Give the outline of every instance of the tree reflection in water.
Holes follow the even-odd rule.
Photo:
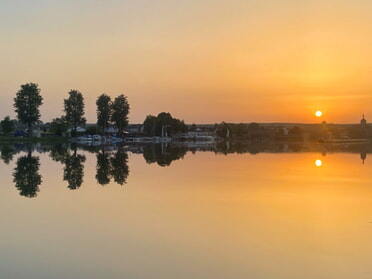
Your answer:
[[[124,151],[122,147],[119,147],[119,148],[115,155],[110,159],[111,165],[112,166],[111,173],[115,182],[121,185],[125,184],[129,174],[128,160],[128,156],[127,152]]]
[[[8,165],[13,159],[14,152],[15,152],[13,148],[7,145],[6,145],[1,148],[1,159],[2,159],[4,163]]]
[[[67,157],[69,153],[69,149],[63,144],[57,144],[52,147],[49,155],[53,160],[57,162],[64,163],[65,158]],[[74,147],[71,148],[74,149]],[[75,148],[76,150],[76,147]]]
[[[128,159],[128,154],[124,151],[123,147],[119,146],[117,151],[115,153],[111,153],[107,152],[104,148],[96,154],[97,161],[96,174],[96,179],[99,184],[103,186],[109,184],[112,177],[115,182],[121,185],[125,184],[129,174]]]
[[[188,150],[189,149],[185,146],[174,146],[169,144],[163,143],[161,144],[154,144],[146,145],[144,148],[143,152],[143,156],[148,164],[155,163],[155,162],[160,166],[169,166],[174,160],[178,160],[184,157]]]
[[[80,188],[84,182],[84,164],[87,160],[85,155],[79,153],[78,151],[82,149],[94,154],[96,158],[96,174],[95,176],[97,183],[103,186],[109,184],[112,180],[120,185],[126,184],[129,175],[128,158],[128,152],[141,153],[148,164],[157,163],[160,167],[169,166],[173,161],[183,158],[188,151],[195,153],[201,151],[219,154],[248,153],[255,154],[263,152],[268,153],[318,152],[322,154],[341,152],[359,153],[362,163],[366,162],[367,157],[372,151],[372,144],[351,145],[319,144],[306,146],[296,143],[279,143],[275,144],[269,143],[259,145],[242,142],[220,142],[216,144],[203,144],[196,142],[183,142],[174,144],[165,143],[161,144],[117,146],[90,146],[86,147],[73,145],[71,147],[67,144],[37,146],[17,145],[0,146],[1,154],[1,158],[5,164],[9,164],[13,159],[16,154],[28,154],[23,156],[18,157],[13,174],[13,180],[17,189],[20,191],[20,195],[28,197],[36,197],[42,182],[42,177],[39,173],[40,159],[38,156],[32,156],[32,150],[36,150],[41,153],[50,151],[49,156],[55,161],[59,162],[64,165],[63,170],[63,180],[68,182],[68,188],[72,190]]]
[[[65,165],[64,170],[63,180],[68,182],[68,188],[72,190],[74,190],[78,188],[82,185],[83,181],[84,173],[84,163],[86,159],[87,158],[83,155],[77,154],[77,151],[75,147],[73,154],[72,155],[68,154],[65,159],[64,161]]]
[[[20,195],[31,198],[36,197],[39,190],[39,186],[42,181],[42,176],[38,173],[40,164],[39,157],[33,156],[29,150],[28,155],[20,157],[17,160],[13,175],[16,188],[20,191]]]
[[[96,176],[95,176],[98,183],[103,186],[109,184],[110,182],[111,170],[111,166],[109,158],[109,155],[103,148],[102,151],[98,152],[96,156],[97,160],[96,172]]]
[[[52,149],[50,153],[50,157],[55,161],[60,162],[65,165],[63,172],[63,180],[68,182],[68,188],[72,190],[78,189],[82,185],[83,181],[84,173],[84,162],[86,161],[86,157],[77,153],[77,146],[72,146],[69,150],[65,145],[59,144],[60,145],[55,145]],[[71,153],[72,150],[72,155]]]

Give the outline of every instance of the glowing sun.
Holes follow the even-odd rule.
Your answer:
[[[317,117],[321,117],[323,113],[319,110],[315,112],[315,116]]]

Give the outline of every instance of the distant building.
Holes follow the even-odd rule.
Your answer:
[[[363,113],[361,121],[360,120],[360,124],[363,126],[366,126],[367,122],[365,118],[365,116]]]

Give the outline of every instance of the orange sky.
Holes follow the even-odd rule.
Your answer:
[[[0,119],[8,115],[14,118],[13,99],[21,84],[28,82],[39,83],[45,104],[41,107],[42,120],[49,121],[62,114],[63,100],[70,89],[79,89],[85,97],[87,122],[96,122],[95,100],[103,92],[114,97],[122,93],[126,95],[131,106],[130,123],[141,123],[147,115],[167,111],[188,123],[243,122],[318,122],[313,113],[318,109],[324,112],[323,121],[341,123],[358,122],[364,112],[367,120],[372,119],[371,105],[372,101],[372,21],[370,17],[372,2],[364,0],[352,1],[322,1],[266,0],[262,1],[218,0],[161,1],[138,0],[119,1],[111,0],[93,3],[87,0],[45,1],[38,0],[28,4],[17,1],[5,1],[0,11],[1,60],[0,75]]]

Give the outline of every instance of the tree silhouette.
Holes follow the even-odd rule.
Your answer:
[[[12,120],[11,120],[9,116],[6,116],[0,123],[0,124],[2,128],[3,133],[6,135],[8,135],[14,131],[14,124]]]
[[[74,190],[78,188],[82,185],[83,181],[84,173],[84,164],[86,157],[77,153],[77,147],[73,146],[69,149],[64,145],[60,144],[56,144],[52,149],[49,156],[55,161],[59,162],[65,165],[63,172],[63,180],[68,182],[68,189]],[[73,154],[71,155],[70,150],[72,150]]]
[[[96,177],[97,182],[101,185],[103,186],[110,183],[111,176],[112,170],[111,164],[109,158],[109,156],[103,149],[102,152],[98,152],[96,156],[97,158]]]
[[[128,115],[130,107],[128,101],[127,102],[127,97],[122,94],[115,98],[115,99],[113,103],[112,104],[112,112],[111,121],[115,123],[115,124],[118,129],[118,135],[122,135],[124,129],[128,124]]]
[[[87,121],[84,117],[84,108],[85,108],[83,95],[80,91],[76,90],[71,90],[69,93],[69,98],[65,99],[64,100],[64,108],[65,114],[66,112],[65,118],[68,124],[72,125],[73,129],[73,134],[75,137],[77,129],[78,125],[84,124]]]
[[[7,145],[6,145],[1,148],[1,158],[4,162],[4,163],[8,165],[13,159],[14,149]]]
[[[185,154],[186,154],[188,149],[187,147],[180,146],[176,146],[168,145],[163,143],[161,144],[150,144],[145,146],[144,148],[143,155],[145,159],[148,164],[155,163],[155,162],[160,166],[168,166],[173,162],[171,161],[177,160],[183,158]]]
[[[49,155],[54,161],[64,163],[65,160],[69,154],[69,152],[67,148],[64,144],[55,144],[57,145],[53,145]]]
[[[43,98],[40,94],[40,90],[37,84],[33,83],[26,83],[28,84],[21,85],[21,89],[17,93],[14,99],[14,103],[15,111],[17,114],[18,120],[28,125],[29,136],[32,136],[32,124],[39,120],[40,116],[39,108],[43,103]]]
[[[125,184],[128,176],[129,174],[129,168],[127,164],[128,162],[128,154],[123,150],[120,146],[114,157],[110,158],[111,166],[112,167],[111,172],[113,178],[115,182],[121,185]]]
[[[144,128],[144,133],[148,136],[164,136],[180,132],[187,132],[187,127],[185,123],[181,120],[172,117],[170,113],[161,112],[156,116],[148,115],[145,120],[143,124]]]
[[[103,132],[104,134],[107,127],[111,118],[112,110],[112,102],[110,96],[109,96],[105,94],[101,94],[98,98],[96,102],[97,108],[97,124],[103,128]]]
[[[38,173],[40,164],[39,161],[39,157],[32,156],[30,151],[28,155],[18,158],[16,165],[15,171],[13,174],[13,182],[15,182],[16,188],[20,191],[20,195],[31,198],[36,197],[39,190],[39,186],[42,181],[42,176]]]
[[[83,155],[77,154],[77,150],[75,149],[72,155],[68,155],[65,159],[64,162],[65,164],[63,180],[68,182],[68,188],[72,190],[74,190],[78,188],[82,185],[83,181],[84,173],[84,163],[86,159],[87,158]]]

